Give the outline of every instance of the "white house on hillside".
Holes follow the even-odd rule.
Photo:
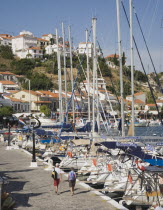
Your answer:
[[[12,46],[12,36],[8,34],[0,34],[0,45],[5,45]]]
[[[14,81],[3,80],[1,81],[0,82],[3,86],[4,90],[19,90],[20,89],[19,85],[13,82]]]
[[[146,94],[143,92],[138,92],[140,93],[135,93],[134,96],[134,100],[137,99],[138,99],[145,103],[146,101]],[[130,95],[126,97],[126,100],[132,101],[132,96]]]
[[[50,54],[48,55],[55,53],[53,52],[57,52],[57,45],[55,44],[51,45],[48,45],[46,48],[45,46],[46,54]],[[60,45],[59,48],[60,52],[62,49]]]
[[[43,48],[41,47],[45,47],[49,45],[49,41],[45,39],[39,38],[37,38],[37,46]]]
[[[36,58],[41,58],[43,55],[43,51],[39,48],[37,46],[38,41],[36,37],[34,37],[34,36],[31,32],[27,31],[23,31],[19,33],[21,34],[12,38],[12,47],[13,53],[17,56],[21,58],[31,57]],[[38,49],[33,49],[36,48]]]
[[[87,54],[87,49],[86,49],[87,47],[87,43],[85,42],[81,42],[80,44],[79,42],[78,49],[78,53],[81,54]],[[88,53],[89,57],[92,57],[93,52],[93,48],[91,47],[93,47],[93,43],[90,43],[89,41],[88,46]]]
[[[49,43],[50,45],[51,43],[50,44],[52,38],[53,39],[54,43],[51,44],[55,44],[56,44],[56,35],[54,34],[44,34],[43,36],[42,34],[42,39],[44,39],[50,42]],[[62,37],[58,37],[58,41],[59,43],[63,43],[63,38]]]

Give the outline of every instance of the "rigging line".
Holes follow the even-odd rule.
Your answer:
[[[76,100],[76,102],[79,108],[79,103],[77,99],[77,97],[74,91],[74,97]],[[69,72],[67,72],[68,77],[69,81],[71,81]],[[78,87],[78,91],[79,93],[79,89]],[[81,94],[80,95],[81,97]],[[82,97],[81,98],[82,100]],[[73,98],[73,100],[74,100],[74,99]],[[80,112],[81,114],[81,111]]]
[[[139,57],[142,68],[147,79],[148,85],[153,99],[156,106],[157,112],[158,112],[158,116],[160,120],[162,125],[163,125],[161,114],[160,114],[158,106],[156,102],[155,96],[154,96],[152,88],[149,82],[149,80],[145,70],[143,62],[141,57],[140,54],[136,41],[133,35],[133,40],[136,48],[137,54],[138,52],[138,57]],[[122,0],[121,1],[121,2],[126,18],[129,26],[130,28],[130,25],[129,20],[127,15],[126,10],[122,1]]]
[[[82,65],[82,64],[84,60],[84,57],[81,62],[79,58],[80,64],[80,66],[78,68],[77,76],[74,82],[73,90],[70,98],[67,105],[68,109],[67,107],[67,111],[65,115],[67,118],[68,114],[68,111],[72,101],[72,98],[74,94],[75,88],[77,85],[79,73],[80,73],[82,68],[81,69]],[[60,131],[59,136],[60,137],[62,130],[63,126]],[[66,119],[65,117],[64,121]],[[92,29],[92,26],[91,27]],[[90,34],[89,35],[90,37]]]
[[[148,39],[147,37],[148,42],[150,37],[152,27],[153,25],[156,14],[159,4],[159,0],[157,0],[157,1],[154,12],[152,18],[151,24],[149,28],[148,35]]]
[[[105,92],[107,96],[111,110],[113,113],[113,108],[109,97],[108,93],[106,89],[106,85],[104,85],[104,80],[103,80],[103,84],[104,86]],[[99,63],[98,61],[98,66],[101,78],[103,79],[101,69],[100,68]],[[114,114],[114,119],[116,123],[116,119]],[[108,121],[107,124],[108,128],[109,126],[108,125]],[[105,117],[106,119],[106,114]],[[105,114],[105,113],[104,112],[104,114]]]
[[[120,105],[120,102],[118,98],[118,95],[113,82],[112,77],[109,77],[110,80],[113,88],[115,92],[116,97],[119,105]],[[97,41],[99,48],[100,51],[103,58],[104,58],[104,56],[102,50],[98,41]]]
[[[159,86],[162,93],[163,93],[163,88],[162,90],[161,84],[159,80],[158,74],[157,74],[155,66],[151,55],[148,47],[147,42],[144,35],[140,22],[137,14],[134,5],[133,7],[134,11],[138,24],[141,31],[142,37],[143,35],[143,40],[144,40],[147,51],[151,61],[154,71],[156,75],[157,82]]]

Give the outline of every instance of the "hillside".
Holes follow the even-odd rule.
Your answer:
[[[16,64],[15,68],[10,64],[13,62],[17,63],[22,61],[20,60],[28,60],[29,62],[29,59],[21,59],[17,60],[5,59],[0,56],[0,71],[10,71],[17,74],[17,70],[16,69],[21,67],[22,70],[18,71],[20,76],[21,73],[28,78],[34,73],[44,74],[52,83],[54,89],[58,89],[58,86],[57,63],[55,61],[55,66],[51,66],[54,65],[54,61],[50,60],[46,60],[46,62],[41,63],[41,60],[36,60],[32,59],[30,66],[28,62],[23,63],[24,66]],[[118,95],[120,95],[120,80],[119,69],[110,69],[112,76],[112,82],[111,81],[110,77],[106,76],[104,76],[104,77],[108,91],[109,90],[113,93],[117,92]],[[135,77],[135,92],[139,92],[141,91],[145,92],[149,92],[147,81],[145,83],[142,78],[146,78],[142,72],[138,71]],[[131,93],[131,79],[130,70],[127,68],[129,67],[125,67],[123,76],[124,84],[124,96],[132,94]],[[155,75],[153,74],[148,75],[148,76],[153,89],[155,91],[155,95],[160,95],[158,92],[158,87],[155,81]],[[71,91],[70,76],[70,68],[67,68],[67,77],[68,91]],[[76,78],[77,74],[77,70],[75,67],[73,70],[74,78]],[[162,81],[163,81],[163,77],[161,72],[159,76]],[[27,72],[23,72],[24,69],[27,69],[28,73]],[[64,75],[62,75],[62,81],[64,81]],[[112,83],[113,83],[114,84],[114,88],[112,87]],[[81,78],[85,79],[83,76]],[[32,90],[32,86],[31,84],[31,88]]]

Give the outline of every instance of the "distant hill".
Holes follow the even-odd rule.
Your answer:
[[[54,61],[46,59],[46,63],[42,63],[41,61],[37,59],[36,61],[31,61],[34,62],[35,68],[31,70],[31,74],[34,73],[40,73],[44,74],[50,79],[53,84],[53,85],[56,90],[58,87],[58,72],[57,68],[56,61],[55,62],[54,70],[52,70],[53,65]],[[108,91],[109,90],[113,93],[117,92],[118,95],[120,95],[120,80],[119,69],[114,69],[110,68],[111,73],[112,77],[104,76],[104,77]],[[135,71],[135,77],[134,81],[135,88],[135,92],[139,92],[143,91],[144,92],[149,92],[149,90],[147,82],[145,76],[142,72],[138,71]],[[130,68],[125,66],[124,67],[123,79],[124,81],[124,95],[130,95],[131,93],[131,81]],[[10,71],[12,72],[16,71],[14,70],[12,64],[13,60],[9,59],[5,59],[0,56],[0,71]],[[149,79],[156,96],[160,95],[159,90],[155,76],[156,75],[152,73],[148,75]],[[67,78],[69,92],[71,90],[70,79],[70,68],[67,68]],[[163,81],[163,73],[159,73],[158,75],[161,81],[162,83]],[[76,78],[77,72],[77,68],[73,68],[74,76],[74,78]],[[64,81],[64,75],[62,75],[62,81]],[[113,89],[112,84],[114,84],[114,88]],[[85,63],[83,68],[85,67],[86,65]],[[29,77],[28,73],[26,76]],[[17,60],[15,61],[19,61],[21,59]]]

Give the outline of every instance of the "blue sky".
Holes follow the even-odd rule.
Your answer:
[[[97,38],[103,50],[105,56],[109,54],[118,53],[117,36],[116,4],[116,0],[69,0],[65,1],[47,0],[46,1],[40,0],[17,0],[3,1],[1,0],[1,8],[0,17],[1,21],[0,28],[0,33],[9,33],[13,35],[18,35],[20,31],[25,30],[31,31],[36,36],[40,38],[42,34],[55,33],[57,27],[61,36],[61,23],[64,22],[66,31],[66,37],[68,37],[67,32],[67,26],[71,25],[74,44],[77,47],[78,42],[85,41],[85,30],[87,27],[90,31],[91,25],[91,18],[96,15],[97,19]],[[153,58],[158,72],[163,71],[162,61],[163,59],[163,28],[161,28],[161,20],[163,17],[163,0],[133,0],[134,5],[138,15]],[[135,17],[134,18],[134,35],[143,58],[146,70],[150,72],[153,71],[144,45],[142,39]],[[121,19],[122,41],[123,49],[126,53],[128,65],[130,63],[129,48],[129,29],[122,9],[121,11]],[[136,69],[142,70],[135,50],[134,56]],[[129,11],[128,6],[128,0],[123,0],[127,12]],[[92,33],[89,40],[92,41]]]

